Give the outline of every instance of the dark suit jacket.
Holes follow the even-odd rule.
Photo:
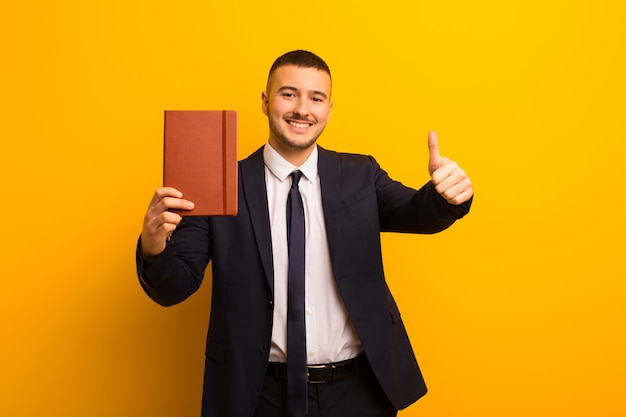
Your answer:
[[[199,288],[208,262],[212,259],[212,305],[207,339],[202,416],[252,416],[263,385],[271,340],[273,297],[273,263],[262,148],[239,163],[239,211],[236,217],[186,217],[176,230],[166,249],[149,268],[143,269],[138,256],[138,268],[141,284],[148,295],[159,304],[166,306],[181,302]],[[384,278],[380,242],[380,231],[433,233],[443,230],[469,211],[469,203],[454,207],[438,195],[430,182],[417,191],[390,179],[372,157],[337,153],[320,148],[318,164],[327,234],[334,274],[339,292],[355,325],[366,355],[381,386],[391,402],[398,409],[408,406],[427,392],[397,307]],[[417,271],[407,271],[407,279],[414,279]]]

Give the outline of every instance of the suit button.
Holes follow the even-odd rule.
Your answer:
[[[267,345],[263,344],[259,346],[259,349],[260,353],[265,354],[266,354],[268,350]]]
[[[269,300],[268,304],[269,308],[273,310],[274,307],[273,302],[272,300]]]

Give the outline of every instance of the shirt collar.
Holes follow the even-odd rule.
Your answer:
[[[264,162],[265,164],[273,175],[282,182],[295,170],[300,170],[306,179],[311,182],[316,178],[318,171],[318,148],[316,144],[311,154],[305,162],[301,166],[297,167],[286,160],[275,150],[274,150],[268,142],[263,151]]]

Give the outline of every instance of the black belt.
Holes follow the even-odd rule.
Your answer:
[[[307,381],[310,383],[324,383],[355,374],[361,370],[369,368],[369,364],[364,354],[357,357],[339,362],[327,364],[315,365],[307,365]],[[287,363],[269,362],[266,375],[286,379],[287,377]]]

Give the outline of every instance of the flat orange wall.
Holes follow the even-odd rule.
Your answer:
[[[95,2],[11,2],[0,7],[0,175],[2,179],[0,313],[0,415],[13,417],[54,416],[195,416],[199,415],[205,327],[209,308],[210,280],[187,303],[165,310],[144,296],[134,274],[134,248],[146,206],[161,177],[163,109],[236,109],[240,116],[240,158],[266,142],[267,128],[259,100],[272,59],[289,49],[306,48],[321,54],[333,68],[335,105],[332,120],[320,143],[328,148],[373,154],[394,178],[418,187],[427,180],[427,130],[438,130],[442,153],[460,162],[473,178],[477,196],[471,215],[443,234],[432,236],[384,235],[384,254],[388,279],[402,312],[431,391],[425,398],[399,415],[436,417],[625,416],[626,359],[626,294],[624,248],[626,194],[624,190],[626,66],[626,11],[623,1],[596,0],[430,1],[364,2],[325,0],[310,2],[119,1]]]

